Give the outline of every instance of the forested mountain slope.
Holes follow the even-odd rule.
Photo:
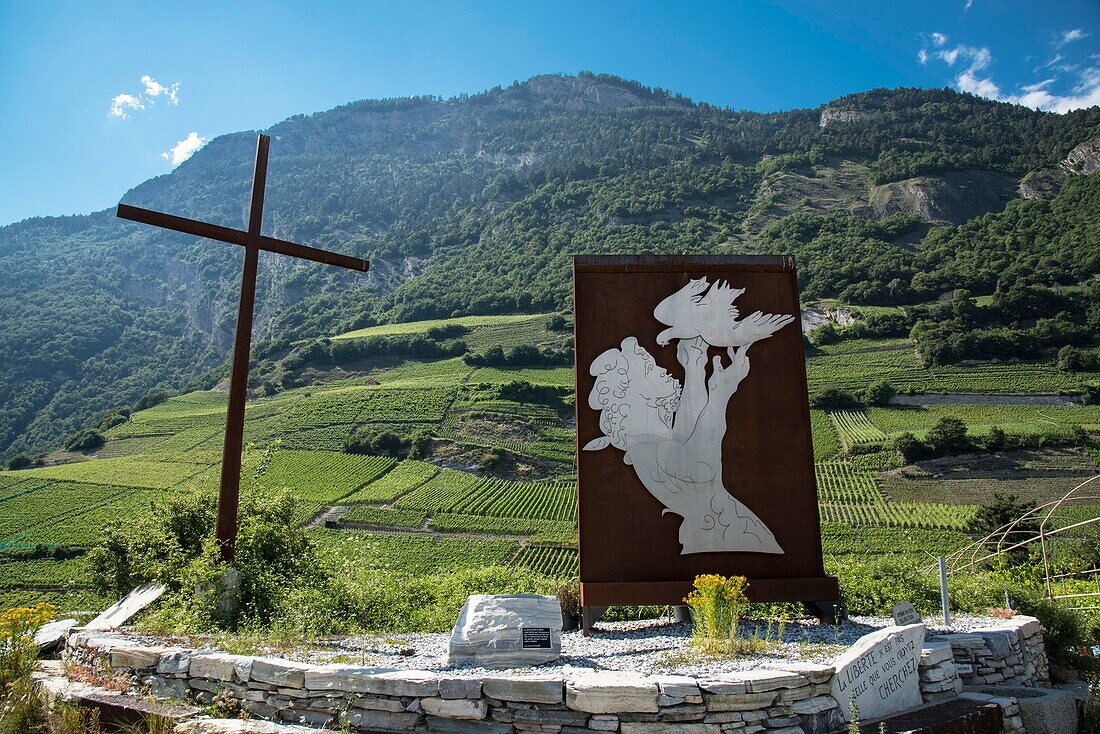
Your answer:
[[[363,276],[270,255],[262,256],[257,309],[258,350],[382,322],[473,314],[553,311],[568,306],[570,255],[575,252],[794,252],[806,297],[841,297],[855,303],[920,303],[963,285],[988,294],[1009,277],[1039,284],[1076,283],[1098,271],[1097,176],[1063,162],[1074,149],[1100,136],[1100,108],[1056,116],[944,90],[877,90],[841,98],[818,109],[766,114],[719,109],[612,76],[540,76],[508,88],[447,100],[424,98],[356,102],[319,114],[289,118],[266,131],[273,136],[264,230],[273,236],[372,258],[372,273]],[[153,389],[212,383],[230,345],[241,254],[232,247],[122,222],[107,211],[83,216],[31,219],[0,229],[0,458],[44,450],[117,404],[129,404]],[[125,202],[241,228],[246,217],[255,132],[218,137],[172,173],[146,182],[124,195]],[[1036,200],[1008,203],[1021,191]]]

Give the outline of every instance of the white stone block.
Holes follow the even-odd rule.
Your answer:
[[[420,699],[420,705],[425,713],[443,718],[469,720],[480,720],[485,718],[488,708],[486,701],[480,699],[476,700],[466,699],[446,699],[434,697]]]
[[[589,713],[657,713],[659,709],[657,702],[659,690],[655,680],[635,673],[612,671],[601,671],[583,674],[566,681],[566,705],[572,709]]]
[[[884,717],[923,704],[919,686],[918,664],[924,641],[924,624],[917,624],[903,627],[889,627],[866,635],[835,660],[836,674],[833,680],[832,697],[843,704],[838,709],[844,721],[848,720],[848,701],[854,697],[861,719],[868,720]]]
[[[452,663],[472,663],[482,667],[502,669],[536,665],[556,660],[560,657],[562,618],[560,603],[555,596],[525,594],[521,595],[473,595],[468,598],[458,618],[449,643],[448,661]]]

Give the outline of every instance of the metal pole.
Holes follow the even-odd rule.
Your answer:
[[[940,581],[941,602],[943,617],[945,626],[949,626],[951,622],[950,618],[946,558],[941,556],[938,560]]]
[[[232,362],[216,526],[216,538],[224,561],[230,564],[234,560],[244,423],[259,247],[270,137],[261,134],[258,139],[244,264]]]

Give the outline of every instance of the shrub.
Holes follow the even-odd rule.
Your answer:
[[[263,454],[254,473],[243,476],[234,565],[240,576],[236,610],[229,614],[219,604],[224,593],[223,580],[227,570],[214,538],[215,503],[213,487],[171,497],[138,520],[105,528],[103,541],[90,554],[91,573],[99,590],[119,594],[144,581],[156,579],[166,584],[171,591],[150,621],[161,629],[197,632],[245,627],[285,628],[300,636],[331,633],[344,629],[354,616],[352,600],[339,575],[330,567],[298,522],[296,500],[287,492],[270,492],[262,485],[264,472],[277,449],[270,446]]]
[[[812,408],[825,410],[857,410],[863,407],[859,399],[853,394],[834,388],[829,388],[820,392],[811,398],[810,403]]]
[[[18,470],[28,468],[41,463],[41,461],[33,458],[25,454],[18,454],[11,459],[10,459],[7,466],[9,470]]]
[[[547,330],[554,332],[563,332],[567,330],[568,322],[564,315],[560,314],[555,314],[547,321]]]
[[[414,433],[410,440],[410,449],[408,453],[408,458],[419,459],[425,459],[431,456],[433,447],[432,439],[432,435],[429,431],[421,430]]]
[[[1021,501],[1016,494],[995,492],[992,501],[980,508],[968,525],[968,531],[975,535],[984,536],[1014,521],[1035,508],[1034,504],[1025,501]],[[1037,522],[1033,518],[1017,525],[1017,530],[1022,532],[1012,535],[1011,542],[1019,542],[1038,532]]]
[[[898,393],[890,382],[883,380],[872,385],[866,390],[865,397],[866,402],[870,405],[877,406],[889,406],[891,399]]]
[[[479,470],[484,471],[491,471],[499,467],[504,462],[505,458],[502,452],[497,449],[492,449],[484,454],[478,465]]]
[[[921,441],[911,432],[904,432],[895,438],[893,442],[893,447],[902,457],[905,462],[910,463],[927,457],[928,452],[925,444]]]
[[[948,416],[940,419],[927,433],[924,440],[933,453],[939,456],[962,453],[973,449],[974,445],[970,440],[967,434],[967,428],[964,422],[957,418]]]
[[[1061,606],[1056,602],[1035,596],[1018,599],[1018,610],[1024,614],[1036,617],[1042,623],[1044,643],[1047,654],[1051,660],[1065,664],[1072,659],[1072,655],[1076,650],[1089,643],[1081,616]]]
[[[471,329],[460,324],[448,324],[443,326],[431,327],[426,332],[426,336],[431,339],[437,341],[441,341],[455,338],[469,334]]]
[[[140,397],[133,405],[132,410],[135,412],[151,408],[166,401],[171,396],[169,392],[165,391],[154,391]]]
[[[95,429],[84,429],[68,437],[65,442],[65,448],[70,451],[77,452],[91,451],[103,446],[105,442],[105,438],[102,433]]]
[[[747,578],[741,576],[725,577],[718,575],[700,575],[695,578],[692,592],[683,600],[691,609],[693,620],[693,640],[696,646],[706,651],[718,651],[729,646],[737,636],[737,626],[741,615],[747,610],[749,602],[745,592],[748,586]]]
[[[563,614],[577,616],[581,614],[579,579],[574,577],[558,588],[555,593],[560,603]]]
[[[345,453],[358,454],[383,455],[404,458],[409,455],[412,447],[412,441],[402,437],[392,431],[380,430],[370,427],[365,427],[358,430],[346,439],[344,446]]]

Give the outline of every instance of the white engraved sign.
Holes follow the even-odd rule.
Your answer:
[[[921,705],[922,699],[919,687],[918,667],[925,631],[923,623],[906,626],[886,628],[864,636],[835,661],[835,672],[832,683],[832,696],[840,703],[839,712],[845,721],[849,721],[849,702],[854,699],[860,719],[864,721],[889,715]]]
[[[684,385],[655,363],[653,356],[631,335],[595,358],[589,369],[596,382],[588,397],[588,406],[601,412],[599,425],[604,435],[589,442],[583,450],[594,451],[612,446],[624,452],[624,462],[632,466],[645,488],[671,512],[683,518],[679,532],[682,555],[705,552],[732,551],[780,554],[784,552],[767,526],[722,483],[722,442],[726,432],[727,405],[750,370],[748,348],[794,321],[794,316],[754,313],[740,320],[734,301],[745,292],[723,281],[713,283],[702,277],[694,280],[656,305],[653,316],[667,327],[655,337],[659,345],[677,342],[677,359],[685,373]],[[710,347],[724,348],[729,362],[716,355],[708,364],[707,351]]]

